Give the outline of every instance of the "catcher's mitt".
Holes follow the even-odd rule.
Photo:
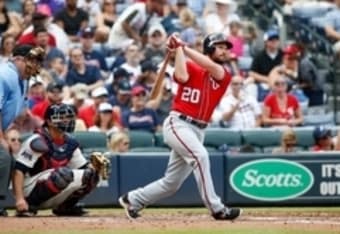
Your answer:
[[[90,156],[90,161],[93,167],[102,178],[103,180],[107,180],[109,178],[110,170],[110,160],[106,157],[100,152],[92,152]]]

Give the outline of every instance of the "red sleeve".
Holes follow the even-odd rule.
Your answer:
[[[17,43],[20,45],[24,44],[35,45],[32,35],[32,33],[26,33],[28,34],[21,35],[19,38]]]

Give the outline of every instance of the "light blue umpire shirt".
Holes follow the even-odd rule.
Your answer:
[[[18,70],[13,62],[9,61],[10,62],[0,63],[0,107],[2,119],[2,130],[5,131],[14,120],[24,109],[26,105],[26,101],[27,89],[28,81],[20,79],[20,75]]]

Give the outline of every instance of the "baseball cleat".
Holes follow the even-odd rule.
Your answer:
[[[87,212],[82,205],[78,205],[78,204],[71,207],[59,207],[52,210],[52,213],[57,216],[75,216],[75,217],[79,216],[83,216],[87,214],[88,214],[88,210]]]
[[[119,204],[124,208],[126,215],[129,219],[135,219],[139,217],[140,217],[138,211],[132,208],[130,203],[128,199],[128,194],[123,194],[119,199]]]
[[[237,218],[241,215],[242,211],[240,208],[231,208],[225,207],[223,210],[212,215],[216,220],[233,220]]]

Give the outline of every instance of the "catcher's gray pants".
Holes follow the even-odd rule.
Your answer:
[[[1,206],[1,200],[4,200],[6,197],[8,189],[10,179],[11,175],[12,167],[14,164],[14,159],[1,145],[0,148],[0,208]]]
[[[221,211],[224,207],[224,205],[216,194],[213,183],[210,171],[210,164],[208,152],[204,147],[202,143],[204,139],[204,131],[195,126],[180,119],[177,112],[171,112],[170,116],[165,119],[163,128],[164,140],[172,149],[167,169],[164,177],[142,188],[137,189],[128,193],[128,198],[133,208],[139,210],[146,206],[171,195],[177,191],[185,180],[191,173],[193,170],[198,187],[201,196],[204,203],[211,213],[215,213]]]

